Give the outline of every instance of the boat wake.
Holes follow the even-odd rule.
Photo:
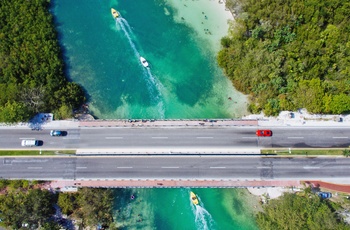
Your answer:
[[[143,72],[143,75],[146,81],[149,93],[150,93],[152,98],[157,105],[159,114],[161,119],[164,118],[164,105],[161,99],[160,86],[161,83],[154,77],[150,69],[151,68],[146,68],[138,61],[139,62]],[[125,18],[119,17],[115,19],[116,21],[116,25],[120,27],[124,33],[127,38],[130,45],[134,53],[136,60],[140,60],[141,55],[137,49],[135,44],[132,39],[133,34],[130,26]]]
[[[215,223],[211,215],[204,207],[199,205],[195,205],[195,222],[197,229],[209,230],[215,229]],[[202,204],[201,200],[200,203],[201,204]]]

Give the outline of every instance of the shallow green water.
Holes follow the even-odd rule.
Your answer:
[[[194,2],[184,1],[184,5],[173,1],[152,0],[114,1],[78,0],[54,0],[51,4],[65,58],[67,75],[74,81],[79,83],[85,88],[88,95],[90,109],[96,117],[113,119],[120,118],[226,118],[239,117],[245,113],[245,97],[235,91],[216,64],[216,53],[218,49],[215,38],[220,36],[215,29],[215,23],[220,17],[211,16],[208,11],[211,7],[201,5],[209,2],[206,0],[199,0]],[[178,188],[176,189],[124,189],[116,190],[116,219],[122,229],[256,229],[252,215],[241,190],[229,189],[193,189],[200,199],[200,206],[194,207],[189,198],[190,189]],[[114,20],[110,12],[111,6],[121,12],[122,18]],[[145,69],[140,63],[139,56],[145,57],[150,64],[150,70]],[[172,5],[187,7],[198,3],[194,9],[187,8],[182,11]],[[210,28],[211,36],[204,29]],[[196,22],[196,14],[201,21]],[[207,14],[210,19],[203,19]],[[135,199],[131,199],[131,195],[135,195]]]
[[[244,230],[257,229],[251,210],[252,209],[247,202],[243,189],[189,189],[183,188],[163,189],[121,189],[115,190],[116,196],[116,212],[115,217],[120,229],[165,229],[169,230],[176,229],[184,229],[188,230],[195,229],[231,229]],[[193,205],[189,196],[190,191],[195,192],[199,199],[200,203],[198,206]]]
[[[59,33],[60,41],[66,61],[67,73],[72,80],[81,84],[87,91],[90,109],[94,115],[100,118],[166,118],[228,118],[242,116],[245,112],[245,97],[235,91],[231,84],[223,75],[216,62],[216,55],[218,47],[213,45],[212,38],[221,37],[214,29],[215,16],[210,21],[201,19],[203,28],[210,26],[214,28],[209,35],[204,33],[185,20],[179,21],[179,9],[175,9],[168,1],[154,0],[114,1],[78,0],[72,1],[66,0],[54,0],[52,8]],[[110,11],[111,7],[116,8],[123,17],[116,20],[112,18]],[[145,69],[140,63],[139,59],[140,55],[146,58],[150,65],[150,70]],[[230,96],[234,100],[227,100]],[[203,4],[207,1],[202,0]]]

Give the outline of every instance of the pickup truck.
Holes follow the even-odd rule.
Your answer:
[[[21,145],[25,147],[27,147],[38,146],[39,144],[38,140],[22,140]]]

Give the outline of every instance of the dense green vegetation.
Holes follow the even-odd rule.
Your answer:
[[[113,201],[113,195],[112,190],[108,189],[88,188],[79,189],[77,193],[53,193],[40,187],[46,182],[21,180],[8,180],[0,179],[0,191],[2,195],[0,195],[0,226],[7,227],[13,229],[19,229],[25,226],[25,229],[62,229],[60,223],[58,223],[59,218],[52,218],[55,213],[55,206],[60,207],[63,213],[76,220],[78,225],[83,229],[87,228],[88,226],[93,228],[99,226],[111,229],[115,228],[112,215]]]
[[[71,117],[73,109],[79,107],[85,100],[84,93],[81,87],[75,83],[68,82],[64,75],[64,67],[55,29],[53,25],[53,18],[48,9],[50,0],[35,0],[31,1],[15,0],[1,0],[0,3],[0,116],[0,122],[11,122],[26,121],[36,113],[41,112],[54,112],[56,118],[62,118]]]
[[[28,229],[59,229],[57,224],[50,219],[55,212],[53,204],[55,203],[55,195],[46,190],[42,190],[34,187],[38,182],[31,182],[23,180],[13,180],[15,181],[0,180],[0,190],[6,194],[0,196],[0,212],[1,226],[8,227],[12,229],[18,229],[25,227]]]
[[[322,200],[316,195],[309,193],[304,196],[298,196],[300,195],[286,193],[280,198],[275,200],[271,200],[268,204],[263,207],[264,211],[257,214],[257,222],[260,230],[283,229],[288,229],[292,230],[297,229],[321,230],[338,229],[338,230],[345,229],[350,229],[350,226],[344,224],[343,222],[339,221],[333,209],[333,205],[327,200]]]
[[[222,48],[218,56],[218,62],[238,90],[250,95],[251,103],[249,108],[254,114],[262,111],[267,115],[277,115],[280,110],[295,110],[299,108],[305,108],[312,113],[332,113],[337,114],[350,112],[350,2],[343,0],[326,0],[320,1],[306,0],[232,0],[228,2],[228,7],[235,10],[238,16],[229,36],[221,40]]]
[[[73,217],[75,219],[80,220],[80,225],[83,229],[88,226],[95,226],[100,225],[104,227],[109,227],[110,230],[114,227],[113,222],[112,210],[113,206],[113,195],[112,190],[108,189],[92,188],[83,188],[79,189],[78,193],[60,193],[58,199],[58,204],[61,208],[63,213]]]

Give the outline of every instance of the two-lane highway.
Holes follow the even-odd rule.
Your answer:
[[[68,148],[79,149],[83,148],[85,149],[148,148],[161,148],[170,147],[193,148],[203,149],[208,148],[239,148],[300,147],[306,148],[311,147],[315,148],[318,147],[350,147],[350,127],[341,128],[317,127],[272,127],[273,137],[257,137],[255,131],[260,127],[252,127],[238,126],[236,127],[231,127],[175,128],[143,128],[139,127],[131,128],[113,128],[109,127],[97,128],[87,128],[67,129],[67,136],[61,137],[51,137],[49,134],[50,130],[33,131],[29,129],[0,129],[0,149],[19,149],[23,148],[20,144],[22,139],[35,139],[43,141],[43,146],[32,148],[51,149],[63,149]]]
[[[92,179],[182,179],[214,180],[223,179],[278,180],[290,180],[295,179],[299,180],[314,179],[348,179],[350,176],[350,158],[286,158],[264,157],[204,156],[190,156],[183,157],[179,156],[135,157],[40,157],[30,158],[20,157],[16,158],[12,157],[4,157],[0,158],[0,177],[12,179],[16,178],[46,180],[67,179],[65,180]]]

